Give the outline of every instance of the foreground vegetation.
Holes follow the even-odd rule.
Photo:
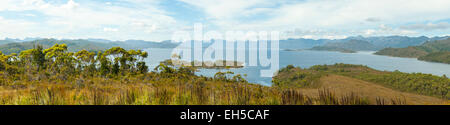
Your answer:
[[[316,96],[308,96],[303,94],[300,89],[295,88],[271,87],[248,83],[241,75],[230,72],[219,72],[213,77],[196,76],[196,67],[175,66],[166,61],[162,63],[150,72],[143,59],[149,55],[145,52],[137,50],[128,50],[118,47],[114,47],[105,51],[91,52],[84,50],[76,52],[68,52],[66,44],[58,44],[46,49],[38,45],[32,49],[9,55],[0,54],[0,104],[7,105],[162,105],[244,105],[342,105],[389,104],[408,104],[402,100],[389,100],[381,98],[375,101],[371,101],[357,94],[350,92],[344,95],[337,95],[327,89],[318,90]]]

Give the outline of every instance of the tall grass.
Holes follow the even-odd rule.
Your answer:
[[[162,78],[158,78],[151,74],[143,79],[139,78],[116,79],[102,78],[87,78],[81,83],[77,83],[77,80],[69,81],[48,81],[44,80],[36,82],[39,84],[23,83],[19,80],[16,84],[25,84],[25,87],[6,86],[6,85],[0,86],[0,104],[5,105],[279,105],[366,105],[370,104],[374,105],[379,104],[383,105],[388,104],[406,104],[404,100],[389,100],[379,99],[375,102],[371,102],[367,99],[359,96],[355,93],[350,93],[344,96],[337,96],[331,91],[324,89],[319,91],[317,96],[305,96],[300,89],[285,89],[274,87],[270,87],[253,84],[212,80],[201,77],[193,76],[188,80],[184,79]]]

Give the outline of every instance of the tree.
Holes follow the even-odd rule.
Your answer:
[[[76,52],[74,56],[77,58],[78,66],[80,67],[79,70],[84,70],[86,74],[91,74],[96,70],[95,63],[96,62],[95,58],[95,54],[94,52],[90,52],[86,50],[83,49],[83,50]]]
[[[214,75],[214,79],[216,80],[227,81],[228,80],[227,75],[231,75],[235,73],[234,72],[228,71],[224,72],[218,72]]]
[[[45,55],[43,51],[43,49],[41,45],[36,45],[33,49],[25,50],[21,52],[20,53],[18,59],[22,65],[23,66],[28,67],[26,68],[30,71],[35,68],[36,68],[37,71],[41,71],[41,70],[46,68],[45,66],[46,58],[45,60]]]
[[[147,73],[148,71],[148,65],[147,67],[145,62],[138,62],[137,65],[138,72],[144,74],[142,73]]]
[[[101,63],[99,63],[100,65],[100,74],[104,76],[110,73],[110,67],[111,63],[106,56],[107,55],[101,52],[98,52],[97,57],[97,59],[95,59]]]
[[[67,52],[67,45],[65,44],[55,44],[55,45],[49,48],[44,50],[46,60],[50,63],[50,70],[54,72],[52,73],[59,73],[65,76],[75,72],[75,64],[76,60],[74,57],[74,53],[70,52]]]
[[[112,56],[114,61],[113,72],[115,73],[119,73],[119,70],[116,71],[114,68],[118,66],[120,66],[120,69],[123,71],[128,70],[129,67],[128,66],[127,61],[129,56],[127,51],[124,49],[120,47],[113,47],[113,48],[106,50],[104,54],[105,57]]]
[[[45,55],[43,51],[43,47],[41,45],[37,45],[36,47],[35,45],[35,49],[32,49],[31,53],[32,55],[33,63],[37,65],[38,72],[39,71],[43,69],[45,69],[45,65],[44,64],[46,60],[45,59]]]
[[[4,54],[0,51],[0,71],[6,70],[7,65],[7,61],[9,58],[10,57]]]
[[[146,70],[144,66],[145,65],[144,59],[147,58],[148,54],[147,52],[139,50],[135,51],[137,50],[131,50],[127,51],[127,53],[128,56],[126,57],[129,62],[128,64],[129,64],[132,71],[136,70],[141,71]],[[142,65],[143,63],[144,65]]]

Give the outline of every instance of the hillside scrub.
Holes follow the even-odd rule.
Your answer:
[[[450,79],[445,76],[435,76],[430,74],[416,73],[404,73],[397,71],[392,72],[375,70],[363,65],[341,64],[338,64],[331,65],[319,65],[313,66],[307,69],[302,69],[298,67],[289,66],[285,68],[281,69],[277,76],[274,77],[274,85],[282,87],[295,87],[293,86],[302,87],[306,85],[303,83],[316,83],[317,79],[324,75],[331,74],[336,74],[350,77],[382,85],[392,89],[397,90],[404,92],[409,92],[424,95],[432,96],[446,99],[450,99]],[[299,73],[302,74],[301,77],[297,77]]]

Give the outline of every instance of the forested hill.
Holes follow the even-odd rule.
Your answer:
[[[317,47],[316,49],[347,52],[366,50],[377,50],[389,47],[398,48],[421,45],[427,41],[432,41],[445,39],[449,36],[441,37],[424,37],[426,36],[419,37],[397,36],[388,36],[368,37],[357,36],[353,37],[349,37],[344,39],[307,39],[301,38],[280,40],[280,49],[307,49]],[[156,42],[139,40],[114,41],[103,39],[65,39],[61,40],[36,38],[14,39],[7,38],[4,40],[0,40],[0,51],[7,53],[17,53],[23,50],[30,49],[34,46],[35,43],[43,44],[44,47],[48,47],[56,43],[64,43],[70,46],[69,51],[75,51],[81,48],[89,50],[95,50],[104,49],[116,46],[128,49],[162,48],[173,48],[179,45],[179,43],[174,43],[170,41]]]
[[[47,39],[38,39],[40,40],[36,40],[27,42],[18,42],[4,41],[8,43],[0,45],[0,51],[6,54],[15,53],[19,53],[24,50],[32,49],[34,46],[38,44],[43,46],[44,48],[48,48],[55,44],[65,44],[69,46],[68,51],[75,52],[75,51],[79,51],[85,49],[90,51],[103,50],[113,47],[121,47],[127,49],[135,49],[158,48],[172,48],[177,46],[178,44],[170,42],[171,41],[157,42],[152,42],[139,40],[117,41],[101,41],[97,42],[96,40],[86,40],[82,39],[74,40],[67,40]]]
[[[417,58],[420,60],[435,62],[446,63],[450,64],[450,38],[444,40],[430,41],[423,44],[419,46],[415,46],[404,48],[388,48],[381,50],[374,54],[383,55],[393,56],[400,57],[408,57]]]
[[[45,48],[49,48],[55,44],[65,44],[69,46],[68,50],[71,51],[78,51],[84,49],[91,51],[99,50],[103,50],[113,45],[102,43],[93,42],[85,40],[66,40],[46,39],[39,39],[41,40],[36,40],[28,42],[15,42],[4,44],[5,45],[0,45],[0,51],[1,51],[6,54],[15,53],[20,53],[21,51],[30,49],[34,48],[37,44],[41,45]]]
[[[317,50],[334,51],[348,52],[361,51],[372,51],[379,50],[381,47],[376,46],[366,41],[358,40],[350,40],[346,42],[344,42],[328,43],[322,46],[317,46],[310,49],[313,50]]]
[[[428,41],[432,41],[441,40],[449,38],[448,36],[438,37],[429,37],[423,36],[419,37],[397,36],[380,36],[372,37],[355,36],[342,39],[320,39],[316,40],[306,39],[296,39],[280,40],[280,48],[283,49],[295,50],[298,49],[307,49],[311,48],[313,50],[319,50],[347,52],[362,51],[369,51],[378,50],[386,48],[402,48],[410,46],[419,46]]]
[[[350,37],[346,39],[350,39],[367,41],[372,44],[379,47],[386,48],[390,48],[388,47],[395,48],[404,48],[410,46],[418,46],[428,41],[444,40],[445,39],[449,38],[448,36],[438,37],[430,37],[422,36],[418,37],[398,36],[389,36],[381,37],[383,36],[377,37],[367,37],[358,36],[354,37]]]

